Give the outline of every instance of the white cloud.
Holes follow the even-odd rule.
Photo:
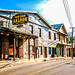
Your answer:
[[[53,21],[49,24],[55,24],[64,23],[65,26],[67,31],[71,30],[69,29],[70,25],[68,20],[67,17],[64,7],[62,0],[51,0],[46,3],[41,3],[35,6],[38,6],[36,7],[40,12],[41,10],[41,15],[42,13],[47,20],[48,18],[48,22],[49,20]],[[74,10],[75,3],[74,5],[75,2],[73,2],[74,0],[68,0],[70,6],[72,18],[73,20],[73,24],[74,22],[75,18],[74,20],[75,16],[75,8]],[[73,4],[73,5],[72,6],[72,4]],[[71,1],[72,1],[72,2],[71,2]]]

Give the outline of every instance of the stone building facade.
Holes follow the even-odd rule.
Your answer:
[[[57,30],[53,29],[46,21],[43,17],[41,17],[39,13],[35,12],[18,11],[12,10],[2,10],[1,8],[0,13],[0,22],[3,22],[2,26],[1,24],[1,28],[2,30],[0,32],[4,34],[0,34],[1,37],[5,36],[5,38],[8,37],[8,44],[6,48],[9,48],[7,49],[8,51],[8,55],[3,53],[3,54],[2,56],[2,51],[4,52],[2,48],[0,49],[1,53],[0,52],[0,56],[3,60],[3,56],[4,57],[8,58],[9,56],[9,51],[10,45],[11,45],[15,46],[13,47],[14,49],[12,50],[18,50],[17,51],[16,57],[27,59],[43,58],[47,58],[52,56],[54,57],[57,53],[56,49],[57,41]],[[12,17],[18,13],[18,14],[23,13],[24,13],[28,15],[28,22],[23,24],[15,25],[12,24]],[[2,41],[0,44],[3,43]],[[13,53],[14,55],[15,51]],[[5,56],[6,55],[8,56]]]

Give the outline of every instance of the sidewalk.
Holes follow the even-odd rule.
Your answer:
[[[10,67],[19,65],[23,64],[36,63],[47,61],[60,60],[64,60],[73,59],[71,57],[67,58],[69,57],[66,58],[62,57],[57,57],[59,58],[56,57],[54,58],[42,58],[27,60],[29,59],[21,59],[13,61],[14,60],[4,60],[0,61],[0,69],[7,67]]]

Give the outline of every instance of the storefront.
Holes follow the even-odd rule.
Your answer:
[[[38,47],[39,53],[39,57],[42,57],[43,52],[42,51],[42,46],[40,46]]]
[[[57,52],[56,47],[49,47],[49,54],[51,57],[55,57],[57,54]]]
[[[33,38],[34,42],[34,53],[36,48],[35,47],[35,40],[37,37],[37,36],[25,33],[21,32],[15,31],[14,30],[2,27],[1,29],[0,27],[0,59],[3,59],[1,60],[6,59],[10,59],[8,58],[13,57],[15,61],[15,58],[23,58],[23,40],[26,39],[28,40],[28,59],[30,59],[30,39]],[[37,54],[34,54],[35,59],[36,58],[35,55]]]
[[[64,57],[65,51],[65,47],[64,46],[66,45],[62,44],[57,44],[57,56],[59,56]]]

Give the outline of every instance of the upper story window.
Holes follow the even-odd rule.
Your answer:
[[[38,28],[38,37],[41,37],[41,28]]]
[[[51,39],[51,32],[49,30],[49,39]]]
[[[56,40],[56,33],[54,33],[54,40]]]
[[[64,37],[64,43],[65,41],[65,35]]]
[[[0,21],[0,27],[4,26],[3,25],[3,21]]]
[[[30,25],[29,33],[33,34],[33,27],[34,26]]]
[[[59,42],[60,40],[60,33],[59,35]]]

